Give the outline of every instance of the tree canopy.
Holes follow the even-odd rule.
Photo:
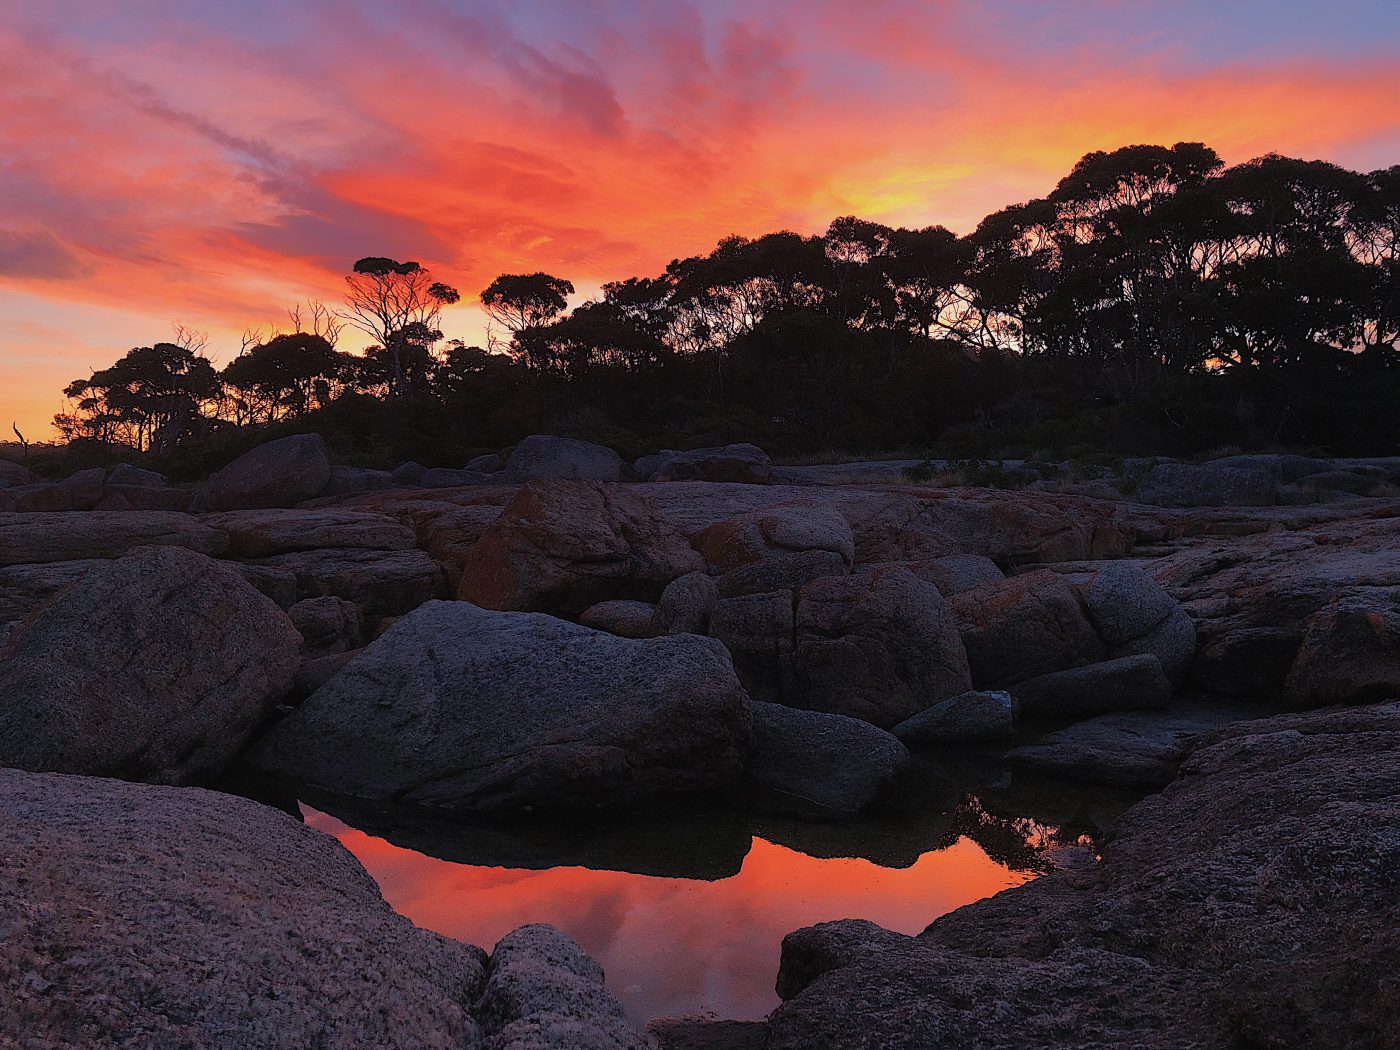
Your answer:
[[[488,350],[442,339],[440,316],[460,295],[417,262],[366,256],[351,267],[342,319],[372,341],[356,354],[338,351],[323,308],[314,332],[280,334],[249,347],[219,374],[196,350],[165,343],[133,350],[115,365],[69,385],[70,408],[57,422],[68,436],[162,451],[206,433],[216,418],[240,425],[316,421],[346,427],[359,441],[412,442],[412,434],[386,435],[371,418],[424,435],[419,455],[508,444],[534,429],[565,429],[637,448],[755,438],[781,449],[871,449],[951,443],[1090,443],[1140,451],[1196,451],[1232,443],[1400,452],[1400,166],[1367,173],[1271,154],[1228,167],[1206,144],[1132,145],[1086,155],[1043,197],[1002,208],[962,237],[942,227],[903,228],[843,215],[817,235],[787,231],[722,238],[711,252],[673,259],[660,273],[620,278],[571,310],[572,282],[543,272],[500,275],[478,295],[491,326]]]

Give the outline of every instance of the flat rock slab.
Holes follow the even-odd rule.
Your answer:
[[[225,532],[230,538],[230,555],[239,558],[267,557],[295,551],[348,548],[380,550],[410,550],[416,545],[413,531],[390,517],[366,512],[328,508],[314,509],[268,509],[226,512],[206,515],[199,519],[202,523]]]
[[[1219,709],[1201,707],[1172,711],[1140,711],[1111,714],[1085,720],[1046,735],[1035,742],[1011,749],[1007,760],[1024,767],[1068,778],[1124,787],[1161,787],[1172,780],[1195,739],[1241,715],[1238,706]]]
[[[296,578],[299,598],[333,596],[354,603],[370,616],[393,616],[405,614],[438,595],[444,587],[442,569],[429,555],[419,550],[381,551],[357,549],[331,549],[293,552],[255,561],[251,565],[293,573]]]
[[[176,546],[215,557],[227,555],[230,543],[227,534],[202,523],[190,515],[174,512],[137,512],[92,511],[79,513],[0,513],[0,566],[100,558],[116,558],[139,546]]]

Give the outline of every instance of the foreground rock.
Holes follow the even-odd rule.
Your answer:
[[[1400,1023],[1393,973],[1400,950],[1400,899],[1395,892],[1395,870],[1400,858],[1400,703],[1381,707],[1233,724],[1200,743],[1170,787],[1129,811],[1102,852],[1102,862],[1068,864],[1059,872],[944,916],[918,937],[905,937],[862,922],[833,923],[797,932],[786,939],[779,989],[789,1001],[770,1018],[767,1049],[975,1046],[994,1048],[1117,1046],[1188,1048],[1387,1046]]]
[[[737,781],[749,746],[750,724],[745,700],[722,646],[691,635],[635,642],[537,614],[496,613],[462,602],[434,601],[405,616],[271,731],[251,754],[254,764],[269,772],[342,794],[464,811],[578,808],[626,803],[662,794],[723,788]]]
[[[500,940],[489,959],[485,987],[476,1011],[487,1034],[484,1050],[646,1050],[650,1044],[630,1026],[618,1001],[605,989],[603,969],[570,938],[552,926],[538,924],[521,927]]]
[[[240,750],[271,707],[290,690],[302,640],[286,615],[231,568],[179,548],[146,548],[93,569],[12,632],[0,656],[0,765],[32,770],[81,773],[167,783],[188,783],[216,775]]]
[[[285,507],[319,496],[330,480],[330,464],[324,440],[317,434],[292,436],[268,442],[243,455],[209,477],[197,496],[196,508],[203,510],[228,510]]]
[[[275,1048],[344,1047],[458,1048],[479,1045],[480,1031],[468,1006],[484,985],[483,952],[419,929],[391,910],[368,875],[339,844],[285,814],[243,799],[212,792],[0,770],[0,1001],[0,1043],[7,1046]]]
[[[804,816],[851,817],[880,799],[910,760],[906,748],[893,736],[865,722],[840,715],[799,710],[775,704],[757,702],[753,704],[754,746],[747,770],[747,778],[759,789],[758,800],[767,808]]]
[[[545,481],[526,484],[464,557],[459,596],[486,608],[509,611],[539,611],[572,617],[598,602],[616,599],[655,601],[669,581],[704,567],[701,558],[634,488],[589,481]]]

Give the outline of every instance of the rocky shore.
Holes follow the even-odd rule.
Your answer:
[[[129,467],[38,483],[19,467],[0,473],[0,992],[0,1045],[631,1047],[1385,1046],[1397,1028],[1400,706],[1400,462],[1252,456],[1200,465],[1144,462],[1097,481],[1040,478],[1013,490],[931,483],[928,463],[780,468],[752,445],[673,452],[627,464],[608,449],[544,435],[455,471],[407,464],[390,473],[334,466],[319,437],[272,441],[192,487]],[[1050,875],[944,917],[914,938],[851,917],[789,935],[777,981],[784,1003],[766,1022],[657,1021],[647,1033],[629,1026],[595,963],[558,931],[528,926],[486,952],[418,930],[391,911],[349,853],[278,809],[208,787],[411,809],[448,820],[627,819],[699,797],[766,820],[872,822],[911,772],[973,763],[1036,771],[1105,791],[1154,791],[1086,850],[1054,850]]]

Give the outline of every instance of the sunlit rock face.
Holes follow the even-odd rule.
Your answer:
[[[573,617],[595,603],[612,599],[655,600],[670,581],[704,566],[701,559],[675,527],[665,520],[634,486],[605,485],[596,481],[535,481],[523,487],[463,558],[459,597],[487,608],[514,611],[539,611]]]
[[[673,793],[723,788],[736,782],[749,747],[750,727],[746,698],[719,643],[691,635],[633,641],[539,614],[492,612],[465,602],[430,602],[400,620],[277,726],[252,752],[252,761],[264,770],[332,791],[462,811],[577,808],[612,805]]]

